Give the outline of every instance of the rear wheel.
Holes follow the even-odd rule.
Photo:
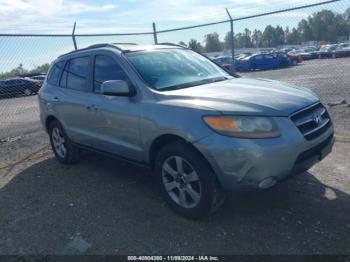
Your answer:
[[[224,196],[215,176],[206,160],[194,149],[190,146],[182,142],[175,142],[165,146],[157,155],[155,167],[156,176],[165,200],[174,211],[188,218],[199,218],[214,212],[224,201]]]
[[[57,120],[55,120],[50,123],[49,128],[49,133],[51,145],[53,151],[56,157],[61,163],[66,164],[72,164],[78,161],[79,157],[79,152],[78,148],[75,147],[66,134],[63,127],[62,126]]]
[[[298,63],[298,61],[297,60],[293,60],[292,63],[295,67]]]

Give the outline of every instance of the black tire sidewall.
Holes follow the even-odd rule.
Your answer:
[[[176,212],[186,217],[194,219],[200,218],[208,214],[212,211],[219,188],[215,176],[206,160],[194,149],[190,146],[182,142],[175,142],[164,147],[157,155],[154,168],[157,182],[164,197],[169,206]],[[190,163],[197,173],[201,184],[201,198],[197,206],[190,208],[184,208],[180,206],[172,200],[165,188],[162,179],[162,167],[165,160],[172,156],[180,156]]]

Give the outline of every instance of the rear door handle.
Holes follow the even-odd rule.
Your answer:
[[[59,97],[55,96],[53,99],[53,101],[57,102],[60,101]]]

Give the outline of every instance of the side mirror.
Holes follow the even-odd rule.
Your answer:
[[[117,96],[131,96],[135,93],[133,91],[129,86],[129,85],[126,81],[120,80],[110,80],[102,83],[101,88],[101,90],[104,95]]]

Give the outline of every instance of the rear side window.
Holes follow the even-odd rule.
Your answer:
[[[47,79],[48,83],[52,84],[53,85],[57,85],[62,70],[64,65],[64,61],[60,61],[62,62],[58,62],[53,65],[50,71]]]
[[[80,57],[78,58],[74,58],[72,59],[67,63],[65,68],[60,82],[60,86],[75,90],[88,92],[90,89],[88,82],[89,59],[89,57]]]
[[[101,84],[106,81],[111,80],[122,80],[127,81],[127,77],[125,73],[116,61],[111,58],[110,56],[104,55],[97,55],[95,59],[94,74],[94,88],[95,92],[100,93],[101,91]]]

